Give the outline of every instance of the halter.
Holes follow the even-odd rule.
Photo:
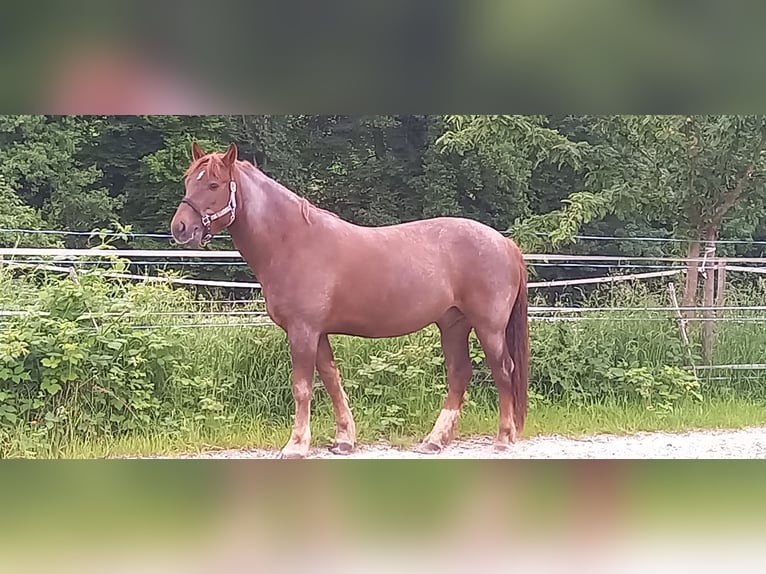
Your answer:
[[[235,180],[231,180],[229,184],[230,196],[228,205],[222,209],[212,214],[203,214],[201,210],[188,198],[184,197],[180,203],[185,203],[191,207],[200,217],[205,233],[200,243],[201,246],[205,246],[212,237],[212,233],[209,225],[214,221],[219,219],[227,214],[231,214],[229,221],[224,228],[228,228],[234,221],[236,216],[236,192],[237,188]]]

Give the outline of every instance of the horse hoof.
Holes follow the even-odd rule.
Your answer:
[[[437,454],[443,450],[441,446],[434,443],[428,441],[424,441],[417,446],[415,450],[419,453],[424,454]]]
[[[332,454],[339,455],[347,455],[351,454],[354,450],[354,446],[350,443],[344,442],[337,442],[332,445],[329,449]]]
[[[509,443],[495,442],[494,445],[494,451],[498,453],[506,453],[510,451],[511,449],[511,444]]]

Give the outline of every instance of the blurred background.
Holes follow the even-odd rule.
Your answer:
[[[443,113],[496,111],[521,113],[582,112],[741,112],[758,108],[766,85],[757,65],[763,41],[759,29],[765,8],[758,3],[698,1],[616,3],[605,0],[555,1],[406,2],[401,0],[362,3],[338,0],[319,3],[296,1],[206,5],[197,1],[161,3],[35,3],[8,7],[0,25],[1,106],[5,112],[92,113],[359,113],[412,112]]]
[[[257,2],[244,6],[202,3],[29,3],[6,6],[0,24],[0,109],[3,113],[96,114],[364,113],[546,112],[656,112],[679,113],[760,111],[766,82],[761,70],[763,4],[701,1],[622,3],[591,0],[576,2],[330,2]],[[5,461],[0,467],[0,559],[5,571],[110,572],[203,572],[344,571],[502,569],[559,572],[564,567],[576,572],[704,572],[762,564],[764,464],[756,461],[695,463],[417,462],[298,463],[117,461],[67,462]]]
[[[533,572],[719,572],[724,568],[755,572],[762,562],[758,542],[763,539],[763,466],[756,462],[538,462],[377,461],[369,462],[306,461],[294,463],[231,461],[208,462],[154,461],[73,462],[3,463],[0,502],[3,506],[1,547],[4,571],[195,573],[210,572],[416,572],[432,567],[443,573],[510,568]]]

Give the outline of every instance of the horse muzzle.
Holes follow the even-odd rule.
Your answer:
[[[172,224],[171,233],[174,242],[183,246],[188,246],[199,247],[202,242],[203,229],[199,223],[188,223],[180,220]]]

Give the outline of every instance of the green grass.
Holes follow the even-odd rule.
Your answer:
[[[194,292],[165,285],[112,283],[93,277],[74,282],[53,277],[36,286],[0,272],[0,308],[50,311],[50,318],[6,318],[0,328],[0,456],[59,457],[142,455],[193,452],[210,448],[281,447],[287,439],[294,408],[290,382],[290,359],[285,334],[273,327],[248,325],[255,317],[183,316],[188,311],[221,311],[226,307],[194,300]],[[662,286],[621,284],[595,293],[586,303],[592,307],[629,307],[630,311],[587,313],[583,321],[531,322],[530,412],[525,436],[552,434],[575,436],[583,434],[744,426],[763,423],[766,401],[766,371],[716,371],[709,380],[706,372],[690,387],[689,356],[673,316],[641,308],[669,305]],[[405,447],[429,433],[447,391],[437,328],[432,327],[405,337],[375,340],[350,337],[331,337],[342,380],[356,418],[359,440],[366,444],[382,439]],[[496,433],[496,392],[476,339],[472,336],[471,353],[475,371],[460,428],[463,435]],[[719,322],[714,363],[761,363],[766,338],[761,322]],[[318,381],[311,421],[315,446],[330,443],[334,435],[331,403]],[[765,280],[747,288],[728,289],[729,304],[766,304]],[[675,409],[662,416],[645,408],[648,403]],[[699,349],[699,323],[691,325],[695,355]],[[262,311],[263,302],[253,302],[236,310]],[[698,392],[702,403],[690,400]]]
[[[625,434],[656,431],[677,432],[699,429],[736,429],[765,424],[766,401],[755,402],[733,399],[709,399],[703,403],[689,402],[679,405],[674,413],[660,415],[633,404],[602,403],[589,405],[568,405],[560,404],[535,406],[529,413],[523,438],[553,435],[577,437],[599,434]],[[259,448],[279,449],[289,437],[290,427],[286,424],[280,425],[266,424],[261,419],[240,419],[217,429],[193,427],[184,432],[168,433],[137,432],[129,436],[114,439],[98,438],[85,440],[78,436],[59,444],[52,444],[49,452],[37,452],[38,458],[116,458],[134,456],[175,456],[215,450]],[[415,431],[405,432],[393,429],[383,437],[374,430],[376,422],[357,415],[357,425],[360,444],[367,444],[383,441],[395,446],[406,448],[415,444],[429,431],[437,412],[412,423]],[[466,407],[460,422],[458,438],[481,435],[492,435],[496,432],[497,414],[489,409]],[[324,409],[312,417],[312,446],[321,447],[330,443],[333,436],[334,423],[329,412]],[[27,456],[23,451],[5,453],[10,457]]]

